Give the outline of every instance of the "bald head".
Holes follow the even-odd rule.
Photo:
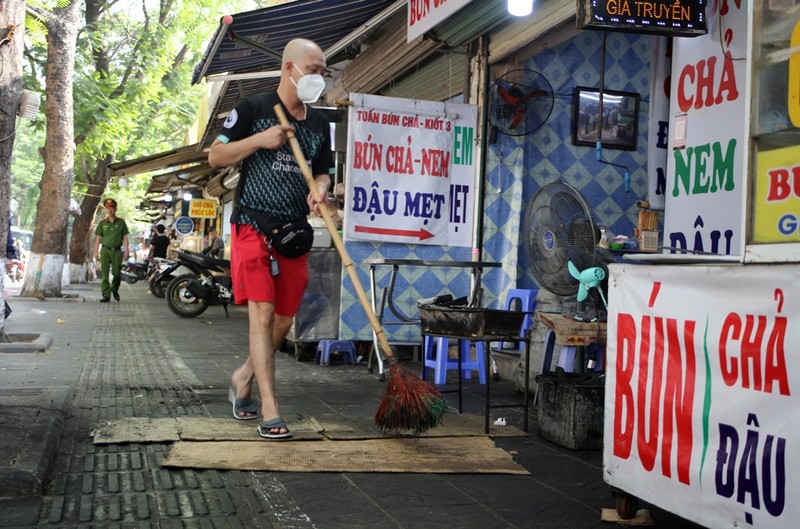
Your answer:
[[[283,52],[282,61],[285,65],[286,61],[297,62],[303,59],[311,53],[317,53],[322,54],[322,51],[317,44],[310,40],[299,38],[288,42]]]

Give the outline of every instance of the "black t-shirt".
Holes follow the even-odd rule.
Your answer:
[[[161,235],[157,235],[151,240],[152,253],[153,257],[166,258],[167,252],[170,242],[169,236]]]
[[[272,217],[284,220],[302,220],[310,213],[306,201],[309,190],[304,177],[293,155],[289,142],[277,150],[260,149],[244,160],[242,167],[243,186],[239,198],[241,205],[263,212]],[[223,143],[240,140],[280,123],[273,106],[282,102],[276,92],[248,97],[239,102],[229,115],[218,138]],[[323,113],[307,106],[306,120],[298,121],[283,107],[295,131],[295,135],[310,167],[313,175],[330,174],[334,171],[330,140],[330,122]],[[232,222],[244,223],[258,227],[245,213],[241,213],[238,219],[232,218]]]

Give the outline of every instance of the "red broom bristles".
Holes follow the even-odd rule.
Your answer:
[[[375,420],[376,425],[382,432],[387,433],[395,431],[412,431],[416,436],[440,424],[448,406],[437,389],[427,381],[419,379],[416,374],[396,362],[390,366],[385,394],[376,413]]]

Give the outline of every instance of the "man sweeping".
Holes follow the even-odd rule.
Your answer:
[[[265,439],[284,439],[293,435],[280,414],[275,394],[275,371],[274,350],[287,334],[300,304],[308,280],[307,255],[291,256],[282,254],[274,238],[266,237],[270,230],[263,228],[260,218],[271,218],[291,223],[305,221],[310,209],[316,209],[310,198],[309,189],[287,143],[287,133],[291,130],[303,139],[304,156],[313,165],[316,184],[327,192],[334,167],[330,147],[330,129],[328,118],[308,105],[316,102],[325,86],[323,75],[326,65],[324,54],[317,44],[305,39],[294,39],[288,43],[283,53],[280,82],[276,92],[249,97],[239,102],[229,115],[209,154],[209,163],[213,168],[234,166],[242,161],[242,172],[236,193],[236,203],[231,220],[231,267],[237,304],[247,304],[249,321],[249,353],[247,361],[232,374],[230,396],[234,419],[262,419],[257,432]],[[272,108],[280,103],[292,118],[291,125],[281,125]],[[260,407],[251,395],[253,378],[257,381],[261,399]]]

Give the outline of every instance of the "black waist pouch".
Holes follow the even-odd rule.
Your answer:
[[[307,220],[291,221],[275,219],[257,210],[244,206],[239,206],[241,210],[254,220],[258,226],[261,233],[265,235],[272,247],[281,254],[290,258],[298,257],[309,252],[313,244],[313,229]]]

